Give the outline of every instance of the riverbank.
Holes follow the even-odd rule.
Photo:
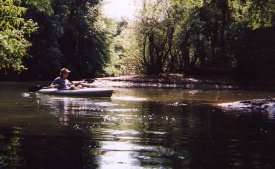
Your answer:
[[[163,74],[162,75],[152,76],[137,75],[133,76],[106,77],[100,78],[96,78],[94,82],[89,86],[94,87],[116,87],[131,88],[135,87],[154,88],[174,88],[191,89],[214,90],[235,90],[239,89],[252,90],[268,90],[275,91],[275,85],[269,81],[267,83],[259,81],[238,81],[233,78],[215,77],[208,78],[210,77],[205,78],[201,77],[189,77],[179,74],[171,74],[167,75]]]
[[[272,113],[273,116],[275,113],[275,102],[274,98],[271,98],[267,99],[261,99],[249,100],[233,102],[217,104],[219,105],[216,105],[226,111],[237,111],[248,112],[267,113]]]

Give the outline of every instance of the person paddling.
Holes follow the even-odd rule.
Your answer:
[[[64,90],[69,89],[71,90],[78,89],[82,88],[82,85],[80,84],[74,84],[70,82],[67,78],[68,78],[69,74],[71,71],[66,68],[62,68],[60,72],[60,77],[58,77],[53,81],[49,87],[52,88],[56,88],[60,90]]]

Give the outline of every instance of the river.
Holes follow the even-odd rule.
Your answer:
[[[230,91],[226,90],[221,91],[215,90],[206,91],[200,90],[134,88],[136,89],[115,88],[115,92],[111,98],[94,98],[60,97],[37,94],[32,94],[25,92],[34,83],[0,82],[0,168],[25,169],[63,169],[118,168],[161,168],[218,169],[245,168],[249,169],[258,168],[275,168],[275,114],[268,113],[235,112],[223,111],[211,105],[217,103],[250,99],[275,97],[275,92],[239,90]]]

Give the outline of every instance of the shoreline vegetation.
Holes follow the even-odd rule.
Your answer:
[[[135,20],[120,19],[116,20],[106,17],[102,10],[105,4],[101,1],[95,0],[85,0],[81,1],[73,0],[64,1],[52,0],[45,0],[41,1],[35,0],[11,0],[7,1],[0,0],[0,25],[0,39],[0,79],[50,80],[59,73],[60,69],[66,67],[74,73],[70,76],[74,79],[103,76],[116,76],[128,74],[143,74],[148,75],[164,73],[193,74],[225,73],[225,76],[241,75],[246,76],[275,76],[274,64],[275,60],[275,0],[222,1],[166,0],[154,1],[146,0],[142,1]],[[191,86],[180,83],[182,88],[196,88],[197,83],[190,82]],[[164,86],[171,86],[169,82]],[[230,86],[220,86],[226,88]]]

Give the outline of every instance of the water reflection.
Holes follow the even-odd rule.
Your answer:
[[[13,136],[10,138],[6,139],[4,135],[1,135],[0,140],[0,150],[1,154],[0,157],[0,168],[13,168],[19,166],[21,166],[23,158],[20,155],[20,154],[22,150],[21,140],[20,137],[14,136]]]
[[[86,168],[188,168],[197,169],[230,168],[274,168],[275,146],[275,122],[272,114],[267,114],[236,112],[225,112],[204,103],[222,102],[252,98],[257,98],[275,95],[271,92],[223,91],[206,91],[151,89],[118,89],[113,98],[72,98],[30,94],[24,93],[24,89],[18,89],[18,85],[8,85],[6,89],[0,88],[0,162],[4,168],[25,168],[29,169],[68,168],[77,169]]]
[[[74,131],[80,130],[89,135],[91,139],[96,140],[98,146],[95,150],[98,162],[97,163],[101,168],[139,166],[146,166],[157,167],[170,166],[172,163],[172,159],[185,160],[185,156],[178,152],[173,148],[169,148],[164,144],[167,140],[171,127],[177,123],[174,117],[166,113],[167,110],[169,114],[176,107],[180,107],[181,104],[174,106],[170,106],[167,108],[160,103],[149,102],[145,99],[142,103],[140,99],[131,99],[127,101],[118,97],[112,100],[96,100],[84,98],[65,98],[41,96],[40,101],[40,107],[47,107],[51,109],[51,113],[57,115],[61,125],[62,126],[72,127]],[[185,108],[187,104],[182,104]]]
[[[196,104],[192,101],[178,102],[170,101],[166,102],[160,99],[156,101],[134,99],[126,100],[118,96],[111,100],[98,100],[78,98],[42,98],[40,102],[40,106],[49,106],[51,113],[57,115],[59,118],[61,126],[66,126],[76,133],[87,136],[88,140],[92,140],[95,146],[89,150],[89,158],[94,159],[94,163],[101,168],[119,168],[138,167],[161,168],[184,168],[188,167],[193,168],[227,168],[257,166],[263,166],[264,162],[261,158],[262,151],[255,150],[251,147],[264,143],[266,139],[258,138],[252,126],[262,126],[257,122],[260,118],[255,116],[251,124],[246,120],[252,117],[244,115],[241,117],[233,117],[229,114],[222,114],[218,109],[214,109],[206,105]],[[244,129],[249,127],[251,134],[244,134],[250,139],[246,141],[244,136],[238,135],[248,132]],[[241,121],[243,126],[234,126]],[[265,128],[263,132],[270,131],[270,129]],[[267,154],[266,158],[272,157]],[[269,153],[275,155],[274,151]],[[247,164],[247,160],[252,162]],[[269,165],[273,164],[270,160]],[[243,132],[236,132],[239,130]]]

